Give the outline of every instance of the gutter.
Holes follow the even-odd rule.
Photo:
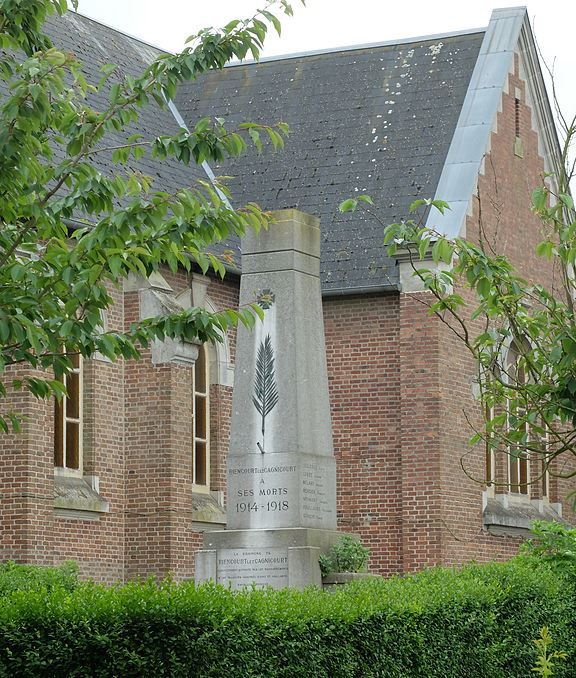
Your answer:
[[[326,298],[350,296],[368,294],[377,294],[399,292],[401,291],[400,283],[387,283],[387,284],[368,286],[362,286],[350,288],[335,288],[325,289],[321,291],[322,297]],[[62,221],[71,228],[86,227],[94,226],[94,223],[88,223],[72,218],[67,218]],[[238,279],[241,275],[241,269],[231,264],[223,263],[227,275]],[[197,271],[201,272],[199,266]]]
[[[400,284],[387,283],[389,284],[356,287],[352,288],[333,288],[322,290],[322,297],[325,298],[349,296],[369,294],[400,292]]]

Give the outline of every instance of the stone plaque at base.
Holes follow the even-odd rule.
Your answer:
[[[221,549],[216,553],[217,582],[235,589],[249,587],[253,585],[259,588],[269,586],[276,588],[283,588],[288,586],[288,548],[268,548],[266,549]]]
[[[331,530],[299,528],[224,530],[205,533],[204,544],[205,549],[196,554],[196,580],[199,584],[204,581],[212,581],[234,589],[270,586],[277,589],[288,586],[301,589],[311,585],[321,586],[321,575],[318,561],[319,555],[336,542],[340,535],[337,531]]]

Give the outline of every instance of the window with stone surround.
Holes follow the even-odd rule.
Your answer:
[[[526,537],[530,535],[533,520],[560,520],[562,515],[562,505],[553,501],[548,469],[551,432],[544,426],[523,421],[525,410],[522,399],[514,397],[514,383],[519,385],[529,383],[529,373],[523,357],[531,347],[526,339],[515,339],[502,353],[494,378],[510,387],[510,394],[507,402],[485,413],[489,419],[496,420],[503,427],[494,432],[492,438],[486,439],[486,489],[483,495],[483,526],[489,533],[503,536]],[[508,435],[511,429],[517,430],[521,427],[519,436]]]
[[[540,461],[540,483],[541,497],[549,499],[550,495],[550,485],[549,462],[548,456],[550,449],[550,436],[549,429],[547,429],[542,440],[542,457]]]
[[[192,462],[193,476],[193,485],[197,490],[210,491],[210,471],[209,404],[209,364],[206,345],[199,346],[198,355],[194,366],[193,385],[193,421],[192,425],[193,431],[193,458]]]
[[[549,473],[548,468],[549,432],[538,433],[526,422],[524,426],[524,444],[511,441],[505,443],[501,442],[506,439],[506,430],[502,434],[490,433],[485,437],[485,483],[489,497],[506,490],[511,495],[529,498],[547,498],[549,494]],[[522,359],[521,345],[513,341],[504,354],[499,373],[500,377],[510,384],[526,384],[527,374]],[[512,422],[524,415],[523,408],[509,400],[506,409],[506,422]],[[485,416],[487,420],[493,420],[498,411],[491,406],[486,406]],[[505,460],[504,468],[501,463],[502,455]],[[540,451],[533,451],[536,445]],[[529,446],[532,451],[527,451]]]
[[[494,444],[494,435],[490,433],[486,435],[485,442],[485,485],[492,495],[494,491],[494,484],[496,480],[496,470]],[[487,421],[494,419],[494,407],[486,405],[485,416]]]
[[[72,363],[72,371],[64,378],[67,394],[60,400],[55,399],[54,404],[54,467],[73,474],[82,475],[82,438],[83,416],[83,361],[81,356],[76,354],[69,356]]]
[[[507,447],[508,471],[508,491],[513,494],[522,495],[528,497],[547,498],[549,493],[549,476],[546,456],[548,451],[549,437],[548,431],[543,435],[538,434],[528,422],[524,422],[523,429],[524,445],[510,442]],[[522,345],[515,341],[509,347],[506,359],[506,378],[510,384],[525,385],[528,381],[528,374],[522,359]],[[521,406],[509,404],[507,411],[509,420],[522,418],[525,412]],[[529,452],[526,447],[534,448],[535,444],[540,448],[540,452]]]

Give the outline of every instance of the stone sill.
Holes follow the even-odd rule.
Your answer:
[[[57,474],[54,478],[54,508],[56,517],[81,520],[99,520],[101,514],[109,512],[109,504],[98,492],[98,478],[94,476],[79,477]]]
[[[488,532],[497,536],[510,536],[520,538],[530,537],[532,521],[541,520],[563,522],[560,504],[550,503],[540,500],[531,500],[527,497],[500,495],[485,498],[485,507],[483,513],[483,525]]]
[[[194,531],[202,531],[218,529],[225,529],[226,523],[226,512],[222,504],[222,492],[201,493],[192,491],[192,524]]]

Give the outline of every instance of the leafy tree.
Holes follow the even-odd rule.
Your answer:
[[[450,205],[440,200],[417,200],[411,205],[409,219],[390,225],[384,224],[384,242],[391,257],[399,251],[407,252],[414,272],[433,299],[429,306],[430,313],[447,326],[468,350],[478,366],[478,397],[485,420],[484,425],[474,432],[471,444],[484,440],[493,448],[513,455],[528,454],[543,460],[545,469],[559,455],[576,456],[576,215],[569,187],[575,168],[569,163],[571,145],[576,134],[576,116],[571,122],[560,116],[564,144],[557,172],[544,178],[542,185],[533,191],[531,210],[539,217],[543,238],[536,248],[536,255],[550,262],[556,274],[553,288],[533,283],[521,276],[510,258],[492,250],[488,242],[446,237],[443,233],[423,226],[429,210],[445,211]],[[378,220],[378,211],[369,195],[341,202],[340,211],[365,209]],[[561,477],[570,477],[576,474],[570,467],[555,465],[553,473]],[[507,363],[505,355],[512,344],[518,355],[514,364]]]
[[[138,357],[140,349],[156,338],[219,340],[229,326],[239,321],[251,326],[256,307],[213,314],[198,308],[143,320],[124,332],[103,331],[102,316],[112,303],[111,291],[130,273],[148,276],[163,267],[189,269],[192,265],[224,275],[223,261],[207,252],[210,244],[250,228],[267,227],[270,217],[253,203],[234,211],[222,197],[223,188],[201,181],[170,194],[154,188],[151,178],[129,171],[126,162],[147,152],[159,162],[169,157],[185,164],[217,161],[241,154],[250,142],[260,150],[266,137],[274,148],[282,147],[288,128],[283,122],[273,126],[245,123],[230,131],[222,118],[200,120],[190,132],[182,128],[172,136],[144,139],[129,133],[142,108],[153,103],[166,108],[181,81],[196,79],[209,70],[222,68],[231,58],[258,57],[269,26],[281,31],[277,11],[290,15],[292,10],[287,0],[271,0],[249,20],[234,20],[220,30],[206,29],[190,37],[181,54],[160,56],[139,77],[121,76],[114,65],[104,65],[99,83],[88,83],[76,56],[57,49],[43,30],[46,17],[67,12],[67,0],[0,0],[0,90],[6,95],[0,98],[0,396],[6,396],[7,388],[27,389],[39,397],[63,394],[62,376],[71,369],[71,354],[89,357],[98,351],[111,359]],[[117,165],[115,171],[106,177],[94,165],[95,156],[107,153]],[[11,380],[7,367],[20,364],[33,368],[31,376]],[[18,428],[17,414],[9,412],[0,417],[0,429]],[[91,94],[105,92],[108,102],[102,111],[90,106]],[[125,135],[125,144],[109,147],[106,134]]]

